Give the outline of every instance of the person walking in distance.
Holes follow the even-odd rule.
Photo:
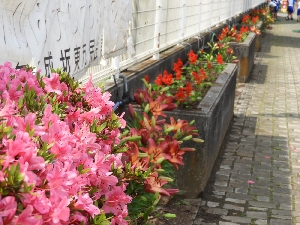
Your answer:
[[[300,0],[298,0],[297,5],[298,5],[297,16],[297,22],[300,22]]]
[[[268,1],[268,5],[270,9],[270,13],[272,13],[272,16],[274,20],[275,18],[275,13],[277,4],[277,0],[268,0],[267,3]]]
[[[279,10],[281,3],[281,2],[282,1],[278,0],[276,2],[276,7],[274,7],[274,12],[273,16],[274,20],[277,20],[278,19],[278,15],[277,14]]]
[[[287,12],[288,10],[288,17],[287,15],[286,20],[293,20],[294,5],[294,0],[288,0],[288,7]]]

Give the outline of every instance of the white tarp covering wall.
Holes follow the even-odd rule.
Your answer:
[[[23,65],[29,64],[43,70],[42,73],[49,74],[51,67],[56,68],[60,67],[78,77],[85,73],[85,69],[92,64],[98,64],[101,58],[109,58],[113,56],[122,54],[126,49],[128,26],[132,13],[132,9],[131,2],[127,0],[0,0],[0,63],[7,61],[12,62],[14,67],[19,67]]]

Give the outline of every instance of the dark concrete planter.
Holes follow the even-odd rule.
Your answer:
[[[238,65],[238,69],[237,82],[242,83],[246,82],[248,78],[254,63],[255,47],[255,40],[256,34],[252,32],[250,32],[245,41],[241,43],[237,42],[230,42],[229,45],[233,50],[235,55],[239,61]]]
[[[196,148],[196,152],[189,152],[184,155],[184,166],[181,166],[176,173],[175,183],[187,198],[196,198],[204,189],[210,176],[212,170],[220,148],[230,123],[233,113],[235,92],[236,82],[237,68],[236,64],[228,64],[215,83],[203,99],[195,110],[175,110],[167,113],[167,115],[172,116],[176,119],[181,119],[189,121],[195,120],[195,125],[197,128],[202,139],[204,139],[204,143],[199,144],[191,141],[186,144],[187,147],[192,147]]]
[[[258,52],[260,50],[262,41],[262,34],[258,35],[256,35],[255,40],[255,51]],[[257,29],[259,29],[262,33],[263,31],[262,32],[263,26],[263,21],[259,21],[256,25]],[[237,26],[239,27],[238,28],[242,27],[243,26],[248,26],[250,29],[251,25],[247,24],[241,24]]]
[[[228,64],[216,81],[202,100],[196,109],[186,109],[167,111],[165,113],[168,117],[173,116],[175,120],[180,119],[190,121],[195,120],[194,126],[196,126],[202,139],[204,139],[204,143],[198,143],[191,141],[187,142],[184,147],[192,147],[197,150],[194,152],[189,152],[184,155],[184,166],[180,166],[175,175],[175,184],[184,195],[188,198],[196,198],[204,189],[210,176],[212,170],[220,148],[224,137],[229,126],[233,113],[235,92],[236,82],[237,68],[236,64]],[[135,110],[140,110],[140,108],[136,106]]]

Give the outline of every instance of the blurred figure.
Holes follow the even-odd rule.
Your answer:
[[[274,20],[277,20],[278,19],[278,15],[277,14],[279,10],[281,3],[281,1],[279,0],[276,1],[276,6],[274,8],[274,12],[273,16]]]
[[[300,20],[300,0],[298,0],[297,6],[298,4],[297,17],[297,22],[299,22]]]
[[[286,20],[293,20],[294,5],[295,4],[294,0],[288,0],[288,10],[287,8],[288,16],[287,15]]]
[[[275,21],[277,18],[277,13],[279,8],[278,5],[279,0],[267,0],[269,8],[270,8],[270,13],[272,13],[272,16]]]

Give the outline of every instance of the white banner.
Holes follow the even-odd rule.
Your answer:
[[[0,63],[7,61],[12,62],[15,67],[19,68],[27,64],[34,66],[42,70],[42,74],[50,74],[50,68],[62,68],[71,74],[77,76],[83,74],[85,70],[91,63],[96,64],[102,58],[108,58],[112,56],[121,54],[126,51],[126,47],[128,24],[131,19],[131,1],[127,0],[12,0],[0,0]]]

